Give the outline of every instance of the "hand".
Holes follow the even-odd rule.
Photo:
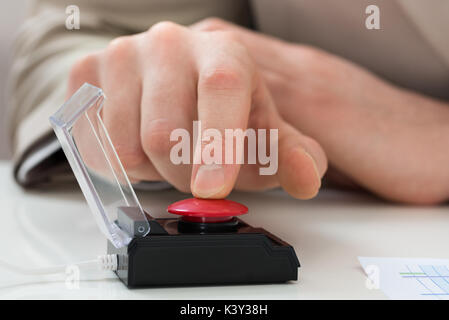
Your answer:
[[[235,183],[240,190],[260,190],[280,185],[293,196],[299,198],[311,198],[318,192],[321,179],[327,168],[326,156],[318,143],[295,129],[280,117],[262,78],[246,49],[228,32],[206,32],[194,30],[163,21],[142,34],[117,38],[103,51],[86,56],[73,66],[69,79],[68,96],[72,94],[85,82],[101,87],[108,98],[102,111],[102,118],[123,165],[132,181],[149,180],[166,180],[183,192],[191,192],[198,198],[222,198],[228,195]],[[211,165],[202,164],[186,165],[174,165],[170,159],[170,149],[176,142],[170,141],[170,134],[175,129],[182,128],[188,130],[192,137],[192,122],[197,119],[201,121],[202,129],[214,128],[223,133],[225,129],[266,128],[279,130],[279,163],[277,175],[259,176],[258,165],[243,165],[233,164]]]
[[[329,160],[331,168],[335,168],[339,176],[356,183],[385,198],[397,201],[423,204],[440,202],[449,198],[449,171],[447,167],[449,160],[448,144],[449,128],[449,107],[447,103],[443,103],[394,86],[380,79],[366,70],[341,58],[308,46],[288,43],[244,29],[218,19],[208,19],[191,27],[195,30],[209,31],[224,30],[230,32],[245,45],[260,69],[282,117],[301,131],[317,140],[323,147]]]

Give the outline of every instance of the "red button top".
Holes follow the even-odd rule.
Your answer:
[[[176,202],[168,206],[167,211],[174,214],[182,215],[184,220],[192,222],[221,222],[230,220],[233,216],[237,216],[245,214],[248,212],[248,208],[241,204],[230,200],[222,199],[203,199],[191,198]]]

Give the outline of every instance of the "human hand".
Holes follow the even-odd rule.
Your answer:
[[[74,65],[69,77],[68,96],[74,93],[82,83],[87,82],[102,88],[107,97],[101,116],[120,159],[132,181],[166,180],[182,192],[191,192],[198,198],[223,198],[231,191],[235,183],[237,188],[247,190],[260,190],[280,185],[293,196],[299,198],[311,198],[318,192],[321,179],[327,167],[326,157],[320,145],[314,140],[295,129],[280,117],[262,77],[245,48],[228,32],[206,32],[189,29],[169,22],[161,22],[143,33],[116,39],[103,51],[86,56]],[[211,128],[217,129],[222,133],[227,129],[278,129],[279,164],[276,175],[260,175],[258,170],[261,165],[235,164],[207,164],[175,165],[170,159],[170,149],[177,143],[169,140],[173,130],[181,128],[188,130],[191,136],[193,120],[201,120],[202,133]],[[195,152],[201,152],[208,145],[204,141]],[[226,148],[221,158],[225,159]]]
[[[265,80],[281,116],[292,125],[318,141],[323,147],[329,160],[330,167],[336,169],[339,176],[351,181],[385,198],[403,202],[424,204],[444,201],[449,196],[448,192],[449,170],[441,170],[448,164],[447,140],[449,117],[448,104],[399,88],[381,79],[364,69],[344,59],[309,46],[289,43],[242,28],[213,17],[200,22],[191,27],[196,30],[208,31],[225,30],[234,34],[235,38],[246,46]]]

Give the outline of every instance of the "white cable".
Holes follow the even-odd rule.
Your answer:
[[[0,260],[0,267],[11,271],[12,272],[21,274],[26,275],[47,275],[52,274],[65,273],[68,266],[76,266],[82,269],[89,269],[98,268],[101,270],[109,270],[113,271],[117,270],[118,266],[118,259],[116,254],[98,255],[97,259],[85,261],[80,262],[68,265],[59,265],[51,267],[37,268],[24,268],[20,266],[13,265],[5,261]]]

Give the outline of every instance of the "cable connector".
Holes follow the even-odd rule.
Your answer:
[[[108,254],[104,255],[101,255],[97,257],[98,263],[99,261],[99,266],[101,270],[107,270],[114,271],[118,269],[118,258],[116,254]]]

